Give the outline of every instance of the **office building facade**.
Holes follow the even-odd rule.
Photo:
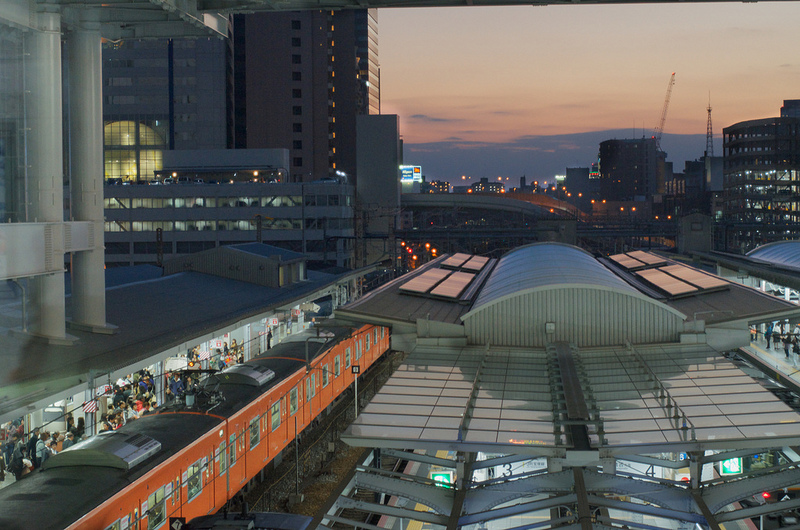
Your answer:
[[[105,257],[108,266],[158,264],[165,260],[222,246],[258,241],[308,255],[309,261],[321,266],[353,267],[354,231],[353,224],[354,190],[351,185],[332,183],[287,183],[236,182],[223,184],[177,184],[157,186],[105,186]]]
[[[717,229],[716,247],[720,250],[744,253],[762,244],[774,241],[797,238],[800,234],[799,224],[800,218],[800,117],[774,117],[737,123],[723,129],[724,145],[723,180],[723,214]]]
[[[163,151],[193,149],[225,149],[233,146],[232,64],[230,40],[216,38],[140,39],[105,42],[103,50],[104,177],[130,183],[155,180],[155,172],[163,167]]]
[[[235,144],[237,148],[281,148],[290,150],[291,173],[296,180],[309,181],[327,177],[338,171],[346,173],[352,181],[356,176],[356,118],[360,115],[378,114],[380,110],[380,91],[376,9],[362,10],[258,13],[234,16],[235,84]]]

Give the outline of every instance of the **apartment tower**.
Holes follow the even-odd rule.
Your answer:
[[[310,181],[345,173],[353,185],[356,177],[356,116],[380,113],[380,105],[377,24],[377,9],[361,10],[282,12],[248,14],[234,16],[235,126],[235,144],[237,148],[284,148],[290,150],[290,171],[295,181]]]

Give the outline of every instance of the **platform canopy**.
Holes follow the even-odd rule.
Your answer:
[[[71,0],[3,0],[0,4],[0,23],[35,29],[35,13],[42,11],[60,11],[65,23],[71,27],[79,27],[88,23],[100,23],[103,37],[112,40],[124,38],[172,38],[198,36],[213,36],[224,38],[228,36],[228,16],[232,14],[266,11],[324,10],[417,7],[515,6],[574,5],[663,3],[666,0],[526,0],[327,0],[323,2],[316,0],[85,0],[78,2]],[[717,0],[693,0],[698,3]]]

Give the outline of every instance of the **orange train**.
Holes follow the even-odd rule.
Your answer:
[[[181,400],[113,431],[94,436],[48,459],[42,469],[0,491],[0,529],[60,528],[102,530],[167,530],[170,517],[193,518],[217,512],[232,498],[295,438],[295,424],[298,434],[354,382],[353,364],[365,371],[389,349],[390,333],[386,327],[366,326],[356,329],[339,329],[321,345],[315,342],[284,342],[263,355],[209,376]],[[312,350],[312,358],[306,366],[306,348]]]

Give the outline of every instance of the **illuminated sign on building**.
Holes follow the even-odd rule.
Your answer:
[[[401,182],[422,182],[421,166],[413,166],[406,165],[400,166],[401,174]]]

